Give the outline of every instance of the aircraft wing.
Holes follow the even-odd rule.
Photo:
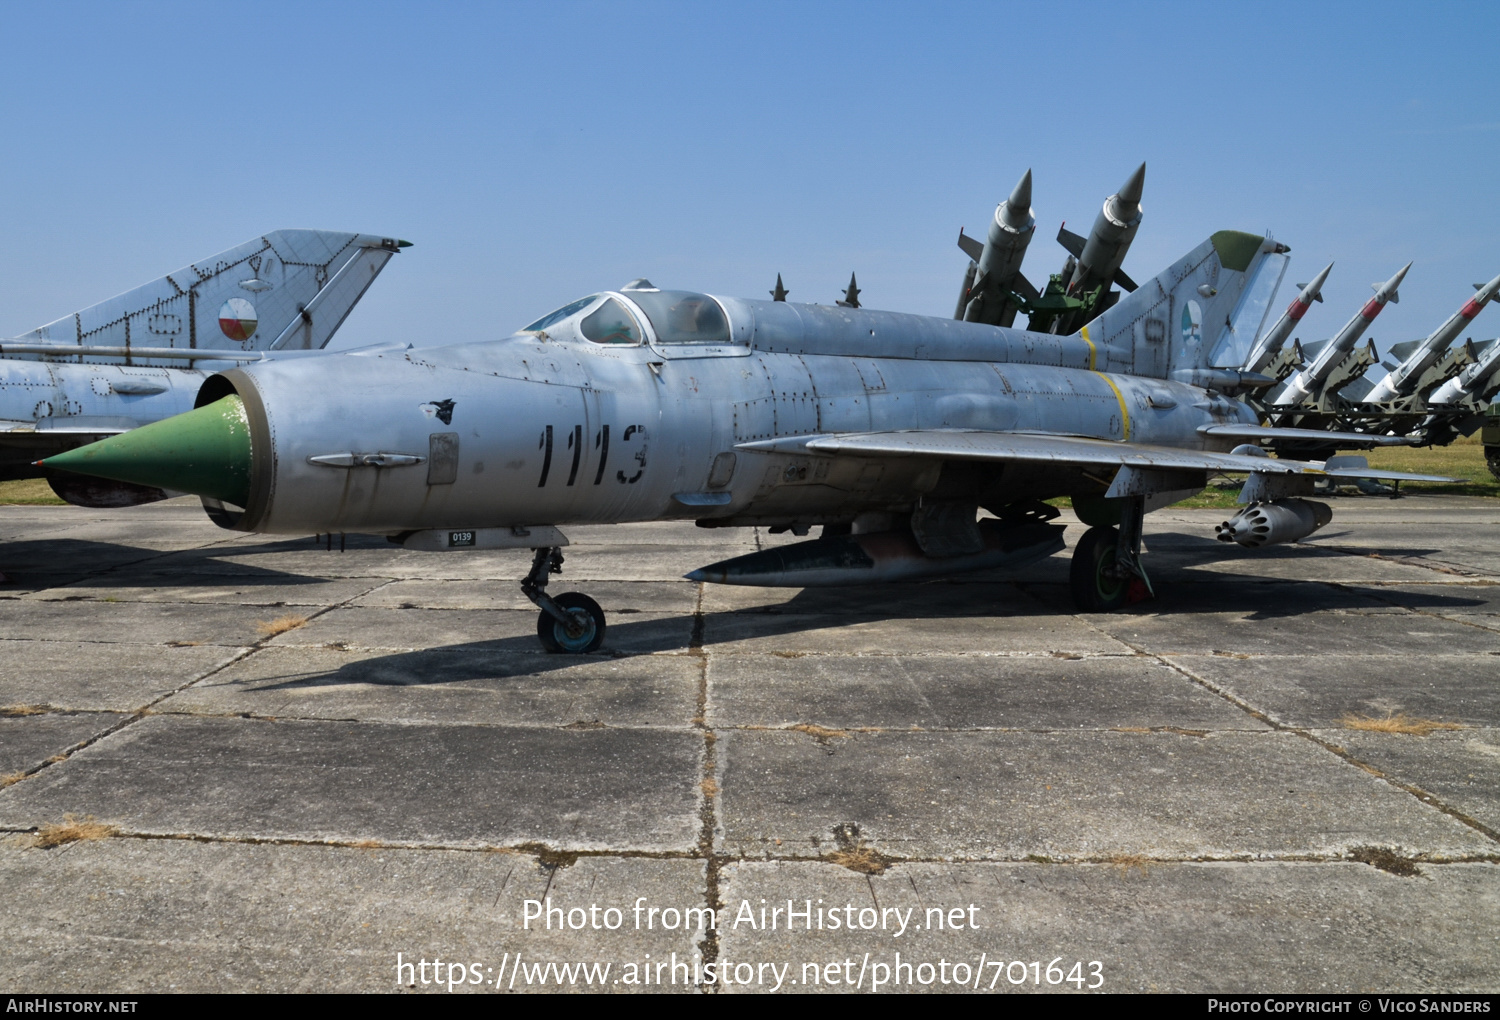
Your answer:
[[[1463,479],[1349,466],[1326,468],[1322,463],[1168,447],[1053,434],[952,430],[902,431],[813,435],[739,444],[739,449],[773,452],[868,456],[925,457],[934,459],[1063,464],[1099,467],[1105,469],[1125,467],[1159,471],[1201,471],[1325,476],[1343,478],[1373,477],[1411,481],[1457,482]]]

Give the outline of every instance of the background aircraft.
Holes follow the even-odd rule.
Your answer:
[[[375,235],[315,230],[278,230],[248,241],[106,301],[67,315],[12,340],[0,340],[0,480],[39,476],[38,459],[189,410],[200,385],[216,370],[274,355],[323,348],[390,259],[407,242]],[[161,490],[62,475],[50,478],[60,497],[85,506],[125,506],[166,497]]]

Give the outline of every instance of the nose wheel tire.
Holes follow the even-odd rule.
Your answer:
[[[1094,527],[1085,532],[1074,551],[1070,568],[1070,588],[1076,606],[1082,612],[1109,612],[1119,609],[1125,604],[1129,590],[1129,576],[1117,576],[1114,569],[1119,538],[1117,529],[1110,527]]]
[[[539,614],[537,629],[539,639],[547,651],[576,654],[592,652],[599,648],[603,640],[606,628],[604,612],[592,598],[576,591],[557,595],[554,601],[573,620],[573,626],[569,628],[545,611]]]

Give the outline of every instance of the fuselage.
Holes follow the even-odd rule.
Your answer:
[[[31,462],[58,450],[90,441],[95,437],[175,415],[191,409],[197,392],[212,371],[183,368],[72,363],[7,358],[0,360],[0,420],[17,424],[0,433],[0,479],[38,475]],[[77,435],[76,443],[60,439],[64,434]]]
[[[247,406],[254,464],[249,504],[234,526],[264,532],[371,532],[682,519],[735,524],[808,525],[852,520],[863,513],[908,511],[922,495],[953,486],[942,465],[912,458],[829,457],[741,448],[743,444],[799,435],[920,429],[1035,431],[1189,448],[1227,448],[1196,431],[1203,424],[1255,421],[1243,402],[1166,378],[1167,360],[1154,355],[1147,375],[1081,336],[1065,337],[954,320],[879,311],[722,298],[653,289],[600,294],[505,339],[399,350],[383,349],[251,365],[210,379],[198,403],[238,391]],[[1061,466],[989,468],[979,486],[1019,500],[1098,490],[1098,480]]]

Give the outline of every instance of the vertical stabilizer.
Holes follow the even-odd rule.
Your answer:
[[[1236,231],[1220,231],[1105,311],[1078,334],[1097,350],[1096,369],[1163,378],[1176,371],[1207,368],[1248,287],[1266,256],[1287,252],[1286,246],[1263,236]]]
[[[297,229],[271,232],[177,271],[158,280],[44,325],[16,339],[72,347],[129,347],[228,350],[314,349],[324,347],[387,262],[407,242],[368,234]],[[90,356],[88,362],[123,362],[122,357]],[[131,363],[152,363],[133,357]]]

